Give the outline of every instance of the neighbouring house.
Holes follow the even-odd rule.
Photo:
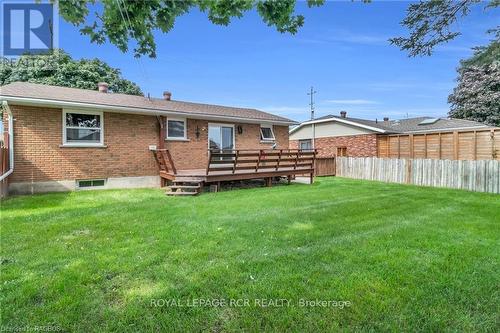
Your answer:
[[[9,179],[9,192],[14,193],[26,193],[73,190],[87,187],[110,188],[145,187],[160,186],[160,179],[174,180],[179,170],[198,170],[185,176],[209,176],[210,155],[209,148],[221,153],[212,155],[213,164],[221,164],[219,176],[210,180],[219,181],[228,167],[223,162],[231,166],[231,179],[252,178],[250,172],[264,171],[263,167],[271,163],[269,157],[273,151],[289,150],[289,126],[297,123],[288,119],[254,109],[221,106],[171,100],[171,92],[165,92],[162,99],[113,93],[109,92],[105,83],[100,83],[96,91],[20,82],[16,82],[0,87],[0,97],[4,110],[4,124],[6,130],[13,130],[12,155],[14,161]],[[251,167],[245,168],[236,163],[234,155],[256,156],[257,166],[248,162]],[[269,171],[282,172],[274,174],[270,172],[261,175],[271,180],[271,176],[292,176],[294,170],[287,172],[277,167]],[[305,171],[312,171],[312,164]],[[267,158],[269,163],[260,163]]]
[[[418,158],[453,159],[498,159],[500,155],[500,129],[477,122],[459,119],[423,117],[394,120],[387,118],[380,120],[370,120],[347,117],[347,112],[341,111],[340,116],[330,115],[304,122],[290,130],[290,148],[310,149],[314,148],[318,150],[318,158],[338,156],[367,157]]]

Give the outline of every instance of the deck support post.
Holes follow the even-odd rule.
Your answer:
[[[314,180],[314,173],[310,173],[310,184],[313,184]]]
[[[266,185],[267,187],[271,187],[272,185],[272,177],[267,177],[266,180]]]
[[[288,175],[287,178],[288,185],[290,185],[292,176],[290,175]]]

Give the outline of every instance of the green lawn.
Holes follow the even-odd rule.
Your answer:
[[[184,198],[166,197],[161,190],[86,191],[10,198],[1,205],[1,328],[51,327],[65,331],[181,331],[324,331],[353,330],[498,331],[500,307],[500,196],[451,190],[426,188],[334,178],[317,178],[315,185],[297,185],[237,190]],[[301,300],[338,301],[321,306],[301,306]],[[202,300],[228,302],[219,306],[194,306]],[[261,305],[274,299],[287,299],[272,306]],[[241,299],[239,304],[230,304],[231,299]]]

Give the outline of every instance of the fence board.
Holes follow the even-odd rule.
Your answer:
[[[403,158],[426,159],[475,160],[500,160],[500,129],[496,128],[488,128],[484,129],[456,131],[452,132],[421,133],[411,134],[389,135],[379,135],[377,142],[377,156],[381,158]]]
[[[500,161],[496,160],[481,160],[477,161],[469,160],[411,159],[393,159],[369,157],[364,158],[346,157],[336,157],[336,175],[342,177],[371,180],[375,180],[387,182],[402,183],[424,186],[453,188],[481,192],[487,192],[500,194]]]
[[[315,165],[315,175],[318,176],[334,176],[336,172],[335,167],[336,166],[334,157],[330,157],[332,158],[316,158]]]

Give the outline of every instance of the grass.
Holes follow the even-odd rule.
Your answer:
[[[159,190],[86,191],[9,198],[1,205],[1,328],[54,327],[61,330],[82,332],[101,331],[135,332],[140,331],[337,331],[342,330],[497,331],[499,327],[500,197],[495,195],[323,177],[313,185],[298,185],[228,191],[187,198],[167,197]],[[231,303],[230,299],[248,299],[248,305],[194,306],[198,299]],[[300,299],[351,302],[313,306],[300,306]],[[266,308],[255,303],[255,299],[288,299]]]

